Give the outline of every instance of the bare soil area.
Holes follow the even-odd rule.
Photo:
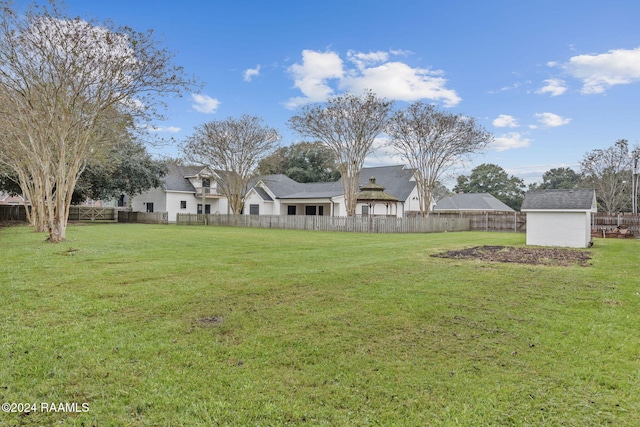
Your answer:
[[[562,266],[589,266],[591,257],[590,252],[583,250],[559,248],[522,248],[499,246],[477,246],[458,250],[454,250],[432,255],[433,257],[457,259],[476,259],[491,262],[515,263],[533,265]]]

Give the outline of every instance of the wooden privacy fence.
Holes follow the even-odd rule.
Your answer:
[[[304,230],[357,232],[372,233],[421,233],[455,231],[469,231],[469,219],[460,217],[450,218],[440,218],[433,216],[425,218],[418,217],[412,218],[402,218],[375,216],[343,217],[319,216],[305,216],[255,215],[224,215],[214,214],[210,215],[196,214],[177,214],[177,225],[209,225]]]
[[[115,208],[92,207],[82,206],[70,206],[68,218],[71,221],[92,221],[96,220],[105,221],[115,221],[117,216]],[[26,209],[24,205],[0,205],[0,220],[27,221],[26,213]]]
[[[25,207],[22,205],[0,205],[0,221],[19,221],[26,222],[27,220]]]
[[[134,223],[157,224],[168,224],[168,212],[140,212],[122,211],[118,211],[117,221],[120,223]]]
[[[640,214],[624,213],[612,214],[597,212],[599,213],[592,214],[592,229],[599,231],[610,231],[619,226],[624,226],[629,229],[629,231],[637,236],[640,235]]]
[[[68,219],[72,221],[92,221],[96,220],[105,221],[115,221],[117,217],[116,210],[115,208],[94,207],[80,206],[70,206]]]
[[[526,232],[526,213],[520,212],[475,212],[453,213],[435,212],[430,214],[432,216],[451,219],[456,217],[469,219],[470,223],[470,231],[490,231],[513,232]]]

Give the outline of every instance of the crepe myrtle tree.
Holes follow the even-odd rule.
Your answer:
[[[390,138],[389,146],[415,170],[415,176],[421,216],[428,215],[432,200],[439,180],[443,179],[450,168],[466,157],[482,150],[493,140],[492,134],[486,131],[472,118],[457,114],[452,114],[438,110],[435,106],[418,101],[410,105],[405,109],[397,111],[392,115],[386,128],[386,133]]]
[[[372,91],[366,91],[360,97],[349,93],[329,98],[324,104],[305,105],[299,113],[289,120],[289,126],[304,137],[308,137],[323,144],[331,150],[337,159],[337,166],[342,178],[343,183],[347,216],[354,216],[356,209],[356,197],[359,187],[361,171],[366,157],[372,150],[375,138],[382,133],[387,121],[394,102],[377,97]]]
[[[244,198],[255,175],[260,160],[274,151],[280,138],[276,130],[265,125],[260,117],[244,115],[239,118],[228,118],[224,120],[216,120],[208,122],[196,127],[194,133],[180,146],[184,157],[189,161],[208,166],[213,169],[219,171],[220,179],[217,186],[229,202],[229,206],[234,214],[240,214],[244,206]]]
[[[629,183],[633,183],[634,160],[639,147],[631,148],[627,139],[619,139],[611,146],[605,149],[596,149],[586,153],[580,163],[581,181],[581,186],[595,189],[600,208],[609,213],[633,210],[634,204],[631,198],[636,196],[633,188],[629,189]]]
[[[38,231],[48,232],[51,243],[65,240],[69,207],[76,182],[90,160],[106,150],[115,142],[117,134],[110,125],[125,115],[140,122],[159,117],[158,110],[163,94],[177,94],[194,85],[195,81],[186,77],[182,68],[172,64],[172,54],[158,46],[151,31],[142,34],[127,27],[116,27],[110,22],[100,24],[78,18],[69,18],[54,0],[43,6],[34,3],[24,11],[15,10],[11,1],[0,0],[0,160],[14,172],[24,193],[32,203],[32,223]]]

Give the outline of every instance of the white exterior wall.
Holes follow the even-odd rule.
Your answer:
[[[168,222],[173,223],[177,221],[177,213],[197,213],[197,203],[201,203],[196,200],[193,193],[181,192],[166,192],[166,211],[168,214]],[[186,201],[186,209],[180,209],[180,201]]]
[[[154,203],[154,212],[168,212],[168,223],[175,223],[177,218],[177,213],[186,213],[197,214],[197,204],[202,204],[202,198],[196,196],[191,192],[166,192],[160,188],[155,188],[134,197],[131,202],[132,211],[141,212],[146,212],[146,203],[150,202]],[[205,205],[211,205],[211,214],[228,214],[228,202],[226,198],[205,198]],[[186,201],[186,209],[181,209],[181,201]]]
[[[133,198],[131,201],[131,205],[132,211],[137,212],[147,212],[146,204],[150,202],[154,204],[154,212],[166,212],[166,201],[165,192],[162,188],[158,187],[135,196]]]
[[[250,205],[259,205],[259,215],[279,215],[279,201],[266,201],[254,191],[250,189],[250,191],[245,198],[243,213],[246,215],[250,215]]]
[[[590,230],[591,226],[591,217],[590,212],[580,211],[533,211],[527,210],[526,239],[526,245],[571,247],[580,248],[584,248],[588,247],[591,240]]]

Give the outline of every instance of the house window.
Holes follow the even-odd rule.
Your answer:
[[[210,214],[211,212],[211,205],[209,204],[205,204],[205,214]]]
[[[289,205],[287,209],[287,215],[296,215],[296,206],[294,205]]]
[[[187,207],[187,202],[185,199],[184,201],[180,201],[180,209],[186,209]]]
[[[154,203],[152,202],[147,202],[146,205],[146,212],[154,212]]]
[[[250,207],[250,215],[259,215],[259,205],[257,204],[251,204]]]
[[[316,206],[306,206],[305,209],[305,215],[311,216],[315,216],[316,214]]]
[[[197,214],[202,214],[202,204],[197,204]]]
[[[324,206],[318,206],[318,214],[319,216],[323,216],[324,215],[323,210]]]
[[[210,188],[210,179],[208,178],[203,178],[202,181],[202,187],[208,188],[209,186]]]
[[[363,205],[362,208],[362,215],[365,216],[369,214],[369,206],[367,205]]]

